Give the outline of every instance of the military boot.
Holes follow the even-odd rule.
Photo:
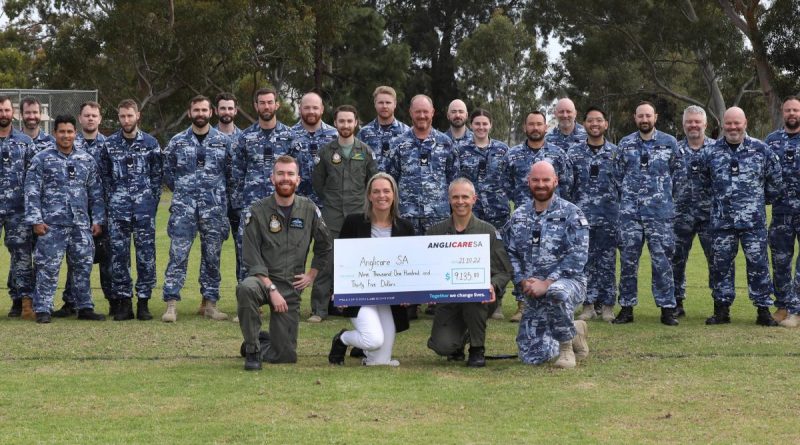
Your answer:
[[[522,317],[525,306],[524,302],[523,301],[519,301],[517,302],[518,306],[517,311],[510,317],[509,321],[512,322],[516,323],[520,322]]]
[[[560,342],[559,353],[558,359],[553,363],[553,366],[558,368],[567,369],[576,368],[576,358],[573,349],[573,341],[566,341],[564,342]]]
[[[22,300],[20,299],[15,299],[17,300],[12,300],[12,306],[8,313],[8,317],[11,318],[17,318],[21,316],[22,312]]]
[[[463,361],[466,357],[464,352],[463,345],[462,347],[454,352],[447,356],[447,361]]]
[[[676,307],[674,311],[674,318],[680,318],[685,316],[686,315],[683,303],[684,299],[676,299]]]
[[[197,315],[203,316],[205,315],[205,311],[208,300],[206,298],[202,298],[200,305],[197,312]]]
[[[143,321],[152,320],[153,317],[148,308],[149,302],[149,298],[137,298],[137,304],[136,319]]]
[[[790,328],[795,328],[800,326],[800,315],[796,314],[790,314],[779,323],[780,326]]]
[[[730,323],[729,309],[729,305],[727,305],[717,301],[714,301],[714,314],[710,317],[706,319],[705,324],[708,325],[712,325],[725,324]]]
[[[205,318],[209,318],[216,321],[228,320],[228,315],[218,310],[216,302],[209,300],[206,303],[205,310],[204,314]]]
[[[112,317],[115,316],[118,311],[121,299],[114,298],[108,300],[109,308],[108,316]]]
[[[130,320],[134,319],[134,316],[132,306],[132,298],[125,298],[118,301],[117,307],[117,311],[112,318],[116,321],[121,321]]]
[[[37,319],[37,318],[33,310],[32,298],[28,297],[22,297],[22,303],[21,318],[24,320],[33,320]],[[48,318],[51,316],[47,313]]]
[[[778,308],[772,315],[774,320],[779,323],[785,319],[786,319],[789,314],[787,309],[785,308]]]
[[[593,304],[589,303],[584,303],[582,310],[578,318],[580,320],[587,321],[597,317],[597,312],[596,312]]]
[[[633,306],[621,306],[621,309],[617,315],[612,321],[613,324],[623,324],[630,323],[634,322]]]
[[[166,302],[167,306],[165,311],[161,318],[163,322],[177,322],[177,307],[176,309],[177,301],[175,300],[170,300]],[[260,363],[259,368],[260,370]]]
[[[498,304],[494,311],[493,311],[491,315],[491,319],[496,320],[502,320],[504,319],[504,315],[502,309],[502,305]]]
[[[614,311],[613,313],[614,307],[614,305],[602,305],[601,310],[601,316],[603,320],[604,321],[608,322],[612,322],[615,318]]]
[[[485,347],[469,347],[469,358],[466,365],[468,367],[483,367],[486,365],[485,356]]]
[[[347,346],[341,340],[342,334],[347,331],[343,329],[333,337],[332,341],[332,345],[329,354],[328,358],[330,364],[335,365],[344,365],[345,355],[347,351]]]
[[[35,313],[35,319],[36,323],[45,324],[51,323],[51,314],[48,312],[38,312],[40,313]]]
[[[56,318],[64,318],[69,317],[76,314],[76,311],[73,304],[69,302],[64,302],[61,308],[53,312],[52,316]]]
[[[102,321],[104,321],[106,317],[102,314],[96,313],[93,308],[85,308],[80,310],[79,308],[77,318],[79,320]]]
[[[254,352],[250,353],[245,353],[245,360],[244,369],[247,371],[260,371],[262,368],[262,364],[259,352]]]
[[[577,360],[583,360],[587,358],[589,353],[588,338],[588,326],[586,322],[582,320],[573,321],[576,331],[576,336],[573,338],[572,343],[574,353]]]
[[[660,320],[662,324],[669,326],[677,326],[679,323],[675,316],[675,308],[669,308],[661,307],[661,316]]]
[[[770,311],[768,307],[757,307],[757,315],[756,324],[763,326],[771,327],[778,326],[778,322],[774,320]]]

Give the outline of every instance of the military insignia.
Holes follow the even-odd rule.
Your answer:
[[[280,232],[282,228],[281,223],[278,217],[278,216],[273,214],[270,219],[269,225],[269,229],[271,233],[276,233]]]
[[[314,157],[313,161],[315,165],[319,164],[320,160],[321,159],[317,156],[314,156]]]
[[[588,220],[584,217],[580,217],[579,220],[580,225],[584,227],[590,226]]]
[[[503,239],[501,234],[500,231],[496,230],[495,232],[495,236],[497,240],[501,240]]]
[[[245,226],[249,225],[251,218],[251,212],[248,211],[245,215]]]
[[[292,218],[290,222],[290,228],[303,229],[304,227],[304,223],[303,219],[299,218]]]
[[[9,164],[10,162],[10,153],[7,151],[3,151],[2,154],[2,160],[4,164]]]
[[[425,153],[423,153],[420,157],[420,162],[419,160],[420,166],[427,166],[429,163],[429,155]]]
[[[532,236],[532,243],[535,245],[539,245],[541,236],[541,231],[539,230],[535,230],[537,231],[533,231]]]
[[[364,153],[354,153],[351,159],[354,160],[364,160],[365,158]]]
[[[342,162],[342,158],[340,154],[338,152],[334,152],[332,156],[331,162],[334,164],[339,164]]]

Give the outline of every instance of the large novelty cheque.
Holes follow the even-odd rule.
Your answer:
[[[473,235],[454,235],[377,238],[335,239],[334,244],[334,306],[357,306],[368,305],[479,302],[490,300],[490,261],[489,234]]]

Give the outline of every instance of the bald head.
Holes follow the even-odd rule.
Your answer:
[[[744,111],[738,107],[731,107],[724,112],[723,119],[723,130],[724,136],[727,142],[733,144],[739,144],[743,141],[746,134],[747,124],[747,120]]]
[[[324,109],[323,102],[321,96],[314,92],[308,92],[302,96],[300,103],[300,109],[301,121],[304,127],[305,128],[310,131],[319,128],[321,125],[321,120]]]
[[[529,176],[534,174],[538,176],[548,176],[556,178],[556,174],[555,170],[553,166],[550,162],[544,161],[538,161],[532,165],[529,172]]]
[[[468,117],[466,104],[460,99],[455,99],[449,104],[447,112],[447,118],[450,124],[453,129],[458,129],[463,128],[466,123]]]
[[[559,129],[564,134],[569,134],[574,130],[577,113],[573,101],[568,98],[561,98],[556,105],[556,115],[559,121]]]
[[[543,161],[539,161],[532,165],[528,175],[528,185],[535,202],[536,211],[540,211],[548,206],[558,184],[557,176],[554,167],[549,162]]]

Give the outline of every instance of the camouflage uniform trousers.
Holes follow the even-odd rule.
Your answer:
[[[11,299],[16,300],[26,296],[32,296],[34,288],[34,274],[32,260],[33,237],[30,225],[23,223],[23,214],[10,216],[0,216],[0,229],[5,231],[4,243],[9,252],[10,258],[9,272],[7,285]]]
[[[237,303],[238,309],[237,313],[244,339],[245,349],[248,353],[258,352],[263,361],[270,363],[297,363],[297,344],[299,320],[300,295],[289,283],[272,280],[287,303],[288,311],[280,313],[270,309],[269,334],[272,343],[267,351],[260,351],[261,345],[258,338],[262,323],[259,312],[260,307],[270,303],[269,290],[257,276],[251,276],[242,281],[236,288]]]
[[[572,340],[577,333],[573,323],[573,315],[576,305],[584,301],[586,294],[586,285],[580,280],[562,278],[552,284],[545,295],[540,298],[534,298],[526,297],[526,303],[516,340],[519,350],[519,357],[522,362],[528,364],[542,364],[558,356],[559,352],[559,343]]]
[[[133,287],[131,275],[131,237],[135,248],[137,279],[135,287],[137,298],[149,299],[156,282],[155,216],[146,217],[135,217],[130,221],[113,219],[110,226],[111,246],[112,253],[111,257],[113,280],[114,297],[120,299],[131,299]]]
[[[739,247],[740,241],[746,260],[748,294],[754,305],[760,307],[767,307],[773,304],[770,296],[772,289],[767,258],[767,228],[753,228],[740,230],[732,229],[717,229],[712,232],[714,269],[718,280],[712,287],[712,295],[715,301],[727,305],[731,305],[735,298],[735,260]]]
[[[692,218],[685,218],[677,217],[674,222],[675,246],[675,251],[672,259],[674,288],[676,300],[683,300],[686,296],[686,266],[695,235],[699,238],[700,243],[707,262],[709,279],[708,284],[710,290],[713,284],[716,279],[713,272],[712,243],[709,221]]]
[[[73,296],[76,309],[90,309],[94,307],[91,295],[90,278],[93,261],[94,244],[91,232],[87,229],[74,226],[60,226],[50,225],[47,233],[37,238],[33,259],[36,266],[36,283],[33,298],[34,312],[50,312],[52,307],[62,261],[66,254],[68,267],[73,271]]]
[[[674,238],[672,221],[668,221],[621,219],[619,230],[619,243],[621,268],[619,304],[626,307],[637,305],[638,277],[639,262],[646,239],[651,260],[652,282],[651,288],[657,306],[663,308],[674,308],[676,304],[674,293],[673,273],[671,262],[674,250]]]
[[[106,251],[104,257],[99,261],[98,266],[99,270],[101,287],[105,298],[108,299],[114,298],[113,279],[113,274],[111,260],[111,252]],[[67,273],[67,277],[64,290],[62,294],[62,300],[66,303],[74,304],[74,284],[73,271],[68,266]],[[110,243],[108,230],[105,226],[98,240],[104,240],[106,244],[105,250],[109,248],[108,244]],[[97,250],[101,248],[99,243],[95,242],[95,253],[97,256]]]
[[[242,213],[242,209],[229,209],[227,215],[230,227],[230,232],[235,250],[235,265],[237,273],[237,281],[239,281],[239,271],[242,267],[241,248],[241,243],[237,241]]]
[[[794,249],[795,241],[800,238],[800,215],[773,215],[769,231],[769,245],[771,252],[774,290],[776,298],[775,307],[787,309],[791,313],[800,313],[800,293],[798,287],[800,287],[800,256],[795,267],[795,278],[792,280],[792,259],[794,255]]]
[[[173,213],[170,217],[167,231],[171,240],[168,265],[166,270],[163,288],[163,301],[180,300],[180,292],[185,282],[190,250],[196,236],[199,231],[201,246],[201,257],[199,278],[200,292],[203,298],[215,302],[220,299],[219,288],[221,279],[220,270],[220,258],[223,240],[227,239],[229,228],[227,217],[211,218],[201,218],[195,214],[179,214]]]
[[[590,226],[590,238],[588,260],[584,270],[587,277],[587,288],[585,304],[593,304],[598,302],[603,305],[614,306],[616,297],[617,227],[609,224],[599,224]]]

